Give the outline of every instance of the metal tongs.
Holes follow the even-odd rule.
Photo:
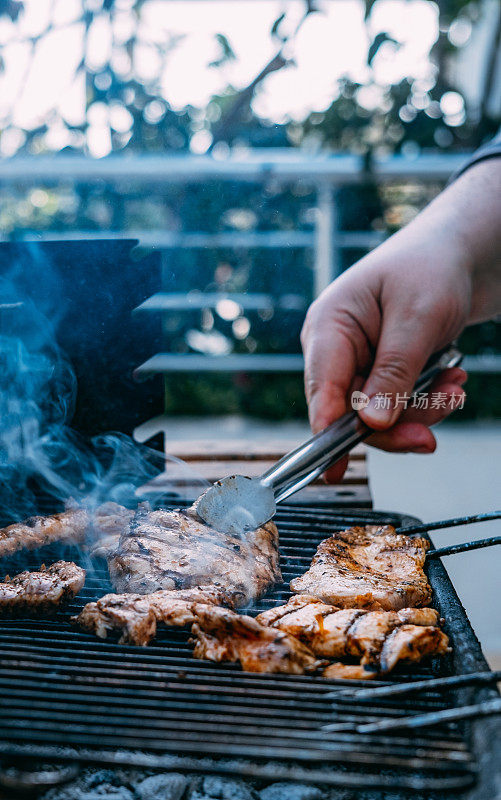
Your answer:
[[[365,425],[356,412],[350,412],[314,436],[281,459],[272,467],[256,479],[238,475],[230,476],[218,481],[203,494],[195,503],[197,514],[208,524],[222,532],[237,533],[255,529],[270,520],[274,515],[278,504],[313,481],[328,468],[373,433],[372,429]],[[428,389],[436,376],[443,370],[457,366],[461,363],[462,355],[453,345],[431,357],[413,388],[413,395]]]

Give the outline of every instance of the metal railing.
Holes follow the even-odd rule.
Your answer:
[[[313,227],[305,230],[236,231],[212,232],[161,230],[68,230],[37,232],[35,237],[41,240],[67,240],[121,237],[137,238],[142,246],[166,251],[178,248],[200,249],[207,248],[255,249],[262,248],[304,248],[313,250],[314,274],[314,294],[318,295],[340,272],[341,252],[344,248],[370,249],[383,241],[385,233],[377,231],[340,231],[336,191],[341,186],[363,184],[368,177],[363,158],[353,155],[306,154],[299,150],[262,149],[235,154],[223,159],[210,156],[176,155],[153,155],[113,156],[95,160],[83,156],[17,157],[0,161],[0,185],[17,187],[64,186],[69,184],[109,186],[122,195],[148,187],[157,187],[183,183],[199,184],[205,181],[228,181],[265,184],[272,181],[282,187],[304,180],[317,193]],[[372,159],[370,177],[378,183],[397,181],[444,182],[464,163],[468,155],[424,154],[414,158],[395,156]],[[501,373],[501,355],[468,356],[466,366],[471,372]],[[285,368],[287,363],[277,354],[277,365],[271,357],[262,359],[262,369]],[[157,366],[160,371],[173,368],[172,358],[159,353]],[[302,369],[301,356],[292,356],[288,362],[292,372]],[[15,238],[33,238],[33,230],[24,232],[17,230]],[[150,303],[151,310],[161,311],[157,303]],[[212,361],[206,363],[214,370]]]
[[[315,188],[317,200],[313,230],[277,231],[233,231],[214,233],[141,230],[127,231],[128,236],[137,237],[144,246],[162,249],[219,247],[240,248],[312,248],[314,255],[314,294],[318,295],[340,272],[340,251],[345,248],[370,249],[384,240],[384,233],[375,231],[340,231],[335,190],[341,186],[361,184],[369,178],[362,157],[351,155],[305,154],[298,150],[277,148],[249,151],[223,159],[210,156],[167,156],[150,155],[116,156],[95,160],[80,156],[30,157],[11,158],[0,162],[0,183],[4,185],[28,186],[55,185],[68,183],[112,185],[125,194],[133,187],[217,181],[255,182],[265,184],[272,180],[283,187],[302,180]],[[373,159],[370,176],[378,183],[405,180],[443,182],[464,163],[466,156],[449,154],[425,154],[415,158],[396,156]],[[91,238],[122,234],[117,231],[96,232],[82,231],[53,231],[39,235],[41,239],[64,239]]]

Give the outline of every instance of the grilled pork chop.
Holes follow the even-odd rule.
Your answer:
[[[278,532],[274,523],[269,522],[242,538],[219,532],[205,524],[192,509],[174,511],[161,509],[152,511],[139,510],[121,537],[118,548],[107,561],[113,586],[119,592],[147,594],[160,590],[171,590],[210,585],[228,591],[238,606],[261,596],[272,585],[281,579],[278,549]]]
[[[45,612],[76,596],[83,586],[85,581],[85,570],[81,568],[72,562],[59,561],[48,567],[42,565],[38,571],[25,571],[11,578],[7,575],[0,584],[0,613],[37,612]]]
[[[108,502],[99,506],[94,512],[81,508],[72,508],[58,514],[43,516],[34,516],[22,522],[12,524],[0,530],[0,558],[23,549],[34,549],[57,542],[83,543],[88,539],[94,541],[102,550],[93,554],[106,554],[110,549],[115,549],[120,535],[128,525],[135,512],[113,502]]]
[[[291,590],[296,593],[307,593],[337,607],[376,610],[398,610],[407,607],[427,605],[431,599],[431,589],[423,570],[428,541],[422,538],[412,538],[396,533],[392,526],[367,526],[351,528],[335,534],[320,543],[309,570],[303,575],[291,581]]]
[[[302,674],[315,671],[324,664],[306,646],[292,636],[280,631],[265,627],[251,617],[218,607],[199,607],[196,614],[197,620],[192,629],[195,644],[194,657],[216,661],[240,662],[243,670],[249,672]]]
[[[438,626],[440,622],[438,612],[431,608],[423,609],[406,608],[399,611],[369,611],[358,609],[339,609],[308,595],[297,595],[289,600],[287,604],[259,614],[256,619],[259,623],[273,627],[297,638],[319,657],[333,658],[354,657],[360,660],[360,666],[365,670],[364,677],[371,677],[370,672],[381,673],[389,672],[399,660],[419,660],[426,655],[441,655],[447,651],[448,639]],[[342,667],[351,665],[337,665],[337,671],[328,667],[330,677],[343,677]]]
[[[104,639],[111,630],[122,631],[119,643],[146,646],[155,637],[158,623],[161,622],[168,626],[180,627],[193,623],[196,619],[196,609],[221,604],[231,604],[231,600],[225,592],[211,587],[169,591],[158,591],[149,595],[133,594],[107,594],[96,602],[87,603],[78,616],[72,617],[72,621],[87,631]]]

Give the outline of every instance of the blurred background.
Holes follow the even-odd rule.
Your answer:
[[[125,376],[130,413],[123,416],[122,428],[140,441],[155,442],[158,435],[191,438],[208,431],[206,417],[216,417],[218,436],[307,436],[299,335],[307,305],[334,277],[410,219],[437,194],[470,153],[495,133],[501,122],[501,4],[496,0],[27,0],[0,0],[0,236],[4,257],[24,241],[40,243],[44,256],[61,263],[74,305],[59,338],[75,359],[80,398],[97,374],[103,407],[75,409],[80,427],[93,435],[110,428],[107,400],[116,378],[106,367],[112,346],[115,374]],[[439,430],[439,453],[434,457],[370,455],[375,505],[416,514],[424,519],[492,509],[499,504],[499,418],[501,414],[501,336],[499,323],[491,322],[467,330],[461,341],[470,373],[466,406]],[[499,623],[484,608],[495,605],[499,566],[492,552],[481,551],[454,558],[455,581],[494,658],[501,650]],[[99,354],[95,352],[101,329],[98,295],[114,310]],[[89,338],[85,362],[75,320],[80,306]],[[113,250],[113,238],[139,240],[139,247]],[[461,529],[442,542],[475,538],[478,531]],[[33,290],[53,295],[44,285],[43,268]],[[485,576],[482,597],[471,574]],[[56,255],[61,243],[67,243],[63,259]]]
[[[314,0],[237,0],[0,0],[0,150],[3,157],[0,233],[3,239],[60,239],[131,235],[162,255],[157,290],[168,294],[193,291],[255,295],[217,304],[217,298],[159,299],[148,308],[163,313],[163,352],[178,355],[299,354],[298,336],[308,302],[330,279],[415,215],[440,189],[465,152],[475,149],[498,129],[501,113],[500,3],[496,0]],[[260,373],[240,371],[241,364],[256,369],[256,362],[237,360],[231,373],[200,372],[200,362],[177,358],[176,380],[165,380],[165,411],[171,414],[251,413],[268,419],[303,418],[305,411],[299,362],[289,361],[292,370],[276,374],[271,358],[265,387]],[[476,365],[462,419],[499,416],[501,404],[495,358]],[[466,353],[492,356],[501,351],[500,327],[492,322],[466,332],[461,343]],[[110,157],[120,158],[120,164],[94,166],[90,175],[82,159]],[[378,180],[377,163],[386,162],[391,179]],[[321,157],[336,154],[329,169],[322,168]],[[152,363],[149,375],[163,370],[162,363]]]

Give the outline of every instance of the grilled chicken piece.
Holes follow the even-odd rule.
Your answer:
[[[355,608],[375,610],[398,610],[406,607],[427,605],[431,599],[431,589],[423,570],[428,541],[422,538],[412,538],[396,533],[392,526],[367,526],[353,528],[335,534],[320,543],[309,570],[303,575],[293,580],[290,585],[293,592],[310,594],[328,603],[344,608]]]
[[[217,607],[204,608],[200,606],[197,610],[197,620],[192,629],[195,643],[194,657],[219,662],[223,661],[240,662],[243,670],[249,672],[302,674],[315,671],[325,663],[316,658],[309,648],[290,635],[261,625],[252,617],[241,615],[229,610]]]
[[[222,588],[231,593],[237,605],[241,605],[261,596],[272,585],[281,579],[278,550],[278,531],[272,521],[241,538],[216,531],[201,520],[193,509],[169,511],[160,509],[153,511],[138,511],[132,523],[121,536],[119,546],[108,562],[112,583],[116,591],[146,594],[162,589],[169,590],[208,585]]]
[[[426,608],[405,608],[398,611],[398,616],[402,623],[407,623],[420,626],[436,626],[443,624],[444,620],[440,618],[439,612],[432,608],[428,607]]]
[[[92,517],[91,523],[93,544],[90,549],[90,554],[94,557],[98,557],[107,558],[117,549],[120,537],[127,529],[137,511],[128,509],[121,505],[113,502],[106,502],[97,508]]]
[[[347,633],[354,622],[364,612],[356,609],[345,609],[341,610],[308,597],[299,596],[292,599],[284,606],[261,613],[257,617],[258,622],[281,630],[298,638],[320,656],[329,657],[340,657],[346,654],[346,647]],[[282,616],[275,619],[273,612],[283,611]]]
[[[380,657],[380,671],[386,673],[392,670],[399,660],[417,662],[429,655],[442,655],[448,652],[448,638],[439,628],[431,626],[420,626],[405,624],[393,631],[384,642]]]
[[[92,539],[95,543],[91,551],[93,555],[106,555],[116,549],[120,536],[129,524],[135,512],[113,502],[108,502],[99,506],[94,512],[81,508],[72,508],[57,514],[45,516],[34,516],[22,522],[12,524],[0,531],[0,558],[23,549],[34,549],[57,542],[81,543]]]
[[[48,567],[42,565],[38,571],[24,571],[13,577],[6,576],[0,584],[0,614],[6,614],[22,612],[43,612],[56,607],[77,595],[84,585],[85,579],[85,571],[73,562],[59,561]]]
[[[322,676],[329,679],[358,680],[364,680],[373,679],[378,677],[378,672],[367,666],[348,664],[340,662],[336,662],[331,664],[323,671]]]
[[[369,611],[361,609],[339,609],[308,595],[298,595],[289,599],[287,604],[261,613],[256,617],[259,623],[278,629],[296,637],[305,644],[318,656],[329,658],[355,657],[360,659],[360,666],[373,671],[389,672],[398,660],[407,659],[404,642],[411,639],[411,652],[416,654],[415,660],[430,654],[442,655],[448,643],[447,637],[436,627],[440,620],[438,613],[433,609],[402,609],[398,612],[390,611]],[[397,637],[397,631],[406,631],[406,637]]]
[[[180,627],[193,623],[196,619],[196,610],[199,606],[204,608],[214,604],[231,604],[231,600],[225,592],[211,587],[169,591],[159,591],[148,595],[134,594],[108,594],[96,602],[88,603],[82,610],[79,615],[72,618],[73,622],[79,625],[85,630],[104,639],[110,631],[116,630],[122,632],[119,643],[145,646],[155,637],[159,621],[170,627]]]
[[[6,556],[23,549],[35,549],[55,542],[64,541],[80,543],[84,541],[89,524],[89,517],[88,512],[80,508],[67,510],[63,512],[49,516],[33,516],[22,522],[12,524],[5,528],[0,530],[0,557]]]

